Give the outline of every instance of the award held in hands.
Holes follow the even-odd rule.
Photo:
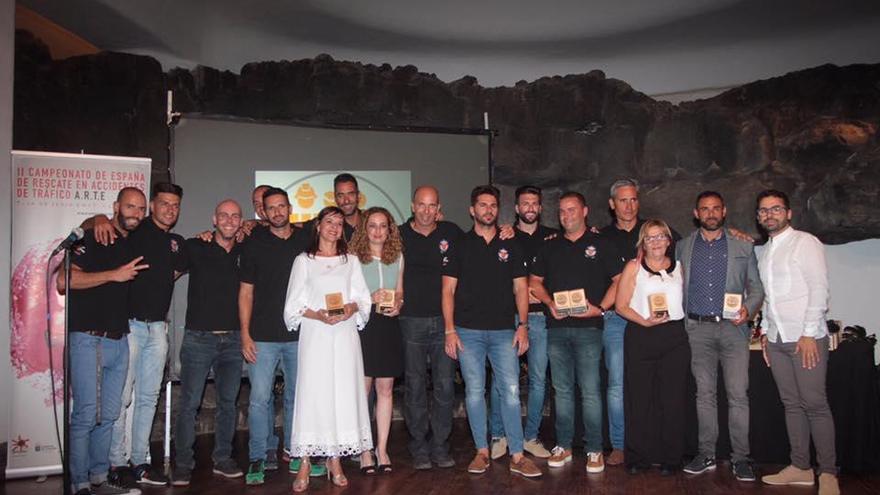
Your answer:
[[[345,314],[344,301],[342,293],[336,292],[336,293],[325,294],[325,303],[328,316],[337,316]]]
[[[666,295],[665,293],[656,293],[648,295],[649,309],[653,317],[661,318],[668,315],[668,305]]]
[[[724,300],[723,311],[722,315],[724,319],[735,320],[739,318],[740,312],[742,305],[742,294],[725,293]]]
[[[561,316],[565,317],[569,316],[571,303],[569,297],[569,291],[561,291],[553,293],[554,303],[556,307],[557,314]]]
[[[394,309],[396,296],[394,290],[390,289],[380,289],[380,300],[376,307],[377,307],[377,312],[382,313],[391,313]]]
[[[569,308],[569,315],[578,315],[586,313],[589,307],[585,295],[584,289],[577,289],[569,291],[568,297],[570,305]]]

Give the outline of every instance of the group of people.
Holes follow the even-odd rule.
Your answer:
[[[439,190],[426,184],[413,192],[412,217],[399,226],[385,208],[358,209],[358,180],[348,173],[334,178],[335,203],[301,226],[290,223],[291,205],[285,189],[259,185],[252,194],[257,220],[244,220],[239,203],[225,199],[213,211],[214,230],[186,240],[170,232],[177,219],[183,190],[166,182],[155,186],[147,218],[144,193],[129,187],[119,192],[112,219],[96,216],[74,256],[70,286],[73,411],[71,419],[70,465],[75,493],[134,494],[138,484],[189,486],[194,465],[195,420],[209,372],[213,371],[217,400],[212,472],[258,486],[280,461],[296,476],[292,491],[307,491],[312,476],[326,476],[338,487],[349,484],[339,459],[357,455],[364,476],[394,471],[388,452],[394,378],[405,377],[403,413],[415,470],[455,467],[450,451],[456,367],[464,380],[466,410],[476,452],[466,471],[479,475],[508,453],[511,474],[539,478],[544,470],[532,458],[546,459],[548,468],[560,468],[573,461],[577,387],[579,391],[587,474],[620,464],[633,475],[659,464],[662,476],[683,468],[687,373],[696,377],[700,452],[682,469],[693,476],[714,468],[718,432],[716,390],[718,364],[722,367],[728,400],[733,474],[740,481],[757,480],[749,455],[748,355],[751,322],[764,305],[763,349],[785,407],[792,465],[761,478],[767,484],[815,484],[809,450],[811,437],[817,451],[820,493],[837,493],[833,423],[825,394],[828,345],[824,316],[828,292],[823,247],[815,237],[792,228],[789,198],[781,191],[767,190],[756,197],[756,216],[770,238],[758,259],[749,236],[726,226],[723,195],[707,190],[696,198],[693,214],[699,228],[683,239],[663,221],[639,217],[639,183],[625,178],[611,185],[609,204],[615,219],[603,229],[592,227],[584,195],[564,191],[558,200],[558,230],[542,226],[542,189],[522,186],[515,193],[515,224],[499,225],[500,193],[493,185],[477,186],[471,193],[472,228],[467,232],[442,218]],[[167,313],[175,278],[190,273],[185,332],[181,349],[181,399],[174,432],[175,458],[170,480],[145,461],[167,350]],[[248,412],[248,467],[245,473],[230,456],[243,363],[247,364],[250,389]],[[539,439],[549,368],[555,408],[555,446],[549,451]],[[275,434],[274,391],[278,367],[283,375],[283,441]],[[528,394],[524,427],[519,380],[520,356],[528,363]],[[606,456],[602,432],[603,398],[612,449]],[[135,391],[133,427],[126,433],[124,412]],[[599,369],[603,356],[608,378],[606,394],[601,393]],[[375,396],[375,431],[371,427],[370,397]],[[132,437],[129,457],[123,449],[125,435]]]

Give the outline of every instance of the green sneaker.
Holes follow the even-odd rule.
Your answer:
[[[310,471],[310,477],[325,477],[327,474],[327,469],[326,464],[323,462],[318,464],[312,463]]]
[[[289,473],[294,474],[298,473],[301,467],[302,462],[300,458],[292,458],[289,462]]]
[[[260,461],[251,462],[249,466],[248,471],[246,475],[246,485],[260,485],[264,484],[265,480],[265,467],[264,463],[261,459]]]

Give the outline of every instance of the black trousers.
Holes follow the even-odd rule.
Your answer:
[[[685,427],[686,395],[690,358],[690,350],[683,320],[678,320],[648,328],[632,323],[627,324],[624,339],[625,460],[627,464],[661,464],[680,465],[685,445]]]

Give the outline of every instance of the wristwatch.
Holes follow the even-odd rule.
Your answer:
[[[529,328],[528,324],[524,322],[520,322],[517,326],[517,328],[522,327],[524,327],[527,331]]]
[[[607,310],[601,305],[596,306],[600,309],[601,316],[603,316],[604,317]]]

